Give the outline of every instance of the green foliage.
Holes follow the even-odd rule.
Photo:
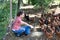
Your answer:
[[[1,3],[0,6],[0,40],[1,40],[3,36],[4,36],[6,32],[6,28],[8,23],[9,13],[9,2],[8,4],[6,3]],[[8,5],[8,6],[7,7],[7,5]]]
[[[7,27],[8,27],[10,15],[10,1],[8,0],[4,0],[1,2],[0,0],[0,40],[2,40],[2,37],[5,35]],[[13,18],[15,16],[16,6],[17,2],[15,1],[13,1],[12,6],[13,4],[12,8],[12,12]]]
[[[52,0],[31,0],[32,4],[35,5],[40,5],[40,6],[49,4]]]
[[[31,4],[34,5],[35,5],[36,8],[37,6],[40,7],[44,8],[48,8],[49,4],[53,1],[51,0],[31,0]]]

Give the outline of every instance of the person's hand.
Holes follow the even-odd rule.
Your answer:
[[[28,25],[32,28],[35,28],[31,25]]]

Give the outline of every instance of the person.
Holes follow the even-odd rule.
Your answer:
[[[24,17],[24,12],[23,11],[19,11],[17,14],[17,16],[14,22],[13,23],[12,30],[15,34],[15,35],[19,37],[20,35],[21,37],[24,32],[25,35],[29,35],[31,33],[30,30],[30,29],[34,27],[31,25],[30,25],[22,20]],[[24,25],[26,26],[21,26]]]

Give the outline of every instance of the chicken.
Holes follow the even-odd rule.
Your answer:
[[[29,15],[25,14],[25,19],[29,21]]]
[[[34,22],[34,17],[29,17],[29,15],[25,14],[25,19],[28,21]]]

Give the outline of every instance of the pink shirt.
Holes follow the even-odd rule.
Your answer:
[[[13,27],[13,28],[11,29],[16,30],[20,29],[21,25],[21,18],[19,17],[17,17],[14,22]]]

